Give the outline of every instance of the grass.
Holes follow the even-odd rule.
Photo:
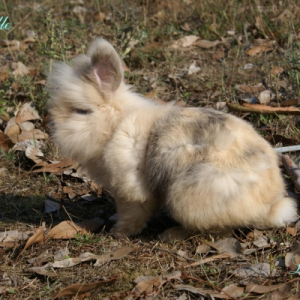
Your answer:
[[[0,30],[0,40],[11,40],[24,41],[28,30],[34,31],[38,42],[29,44],[25,49],[15,50],[0,44],[0,65],[8,69],[10,75],[2,81],[0,72],[0,128],[3,132],[7,122],[24,102],[33,101],[42,119],[34,122],[36,127],[48,132],[46,103],[49,96],[43,83],[55,60],[69,61],[74,57],[85,52],[89,43],[96,37],[101,36],[112,42],[130,70],[125,75],[126,81],[134,86],[139,93],[144,94],[155,92],[156,98],[168,101],[183,101],[191,106],[214,107],[219,102],[240,100],[241,93],[236,89],[237,85],[254,85],[262,82],[272,90],[278,102],[300,98],[299,10],[294,0],[273,1],[229,1],[193,0],[151,1],[119,0],[85,1],[84,5],[70,1],[34,1],[8,0],[0,2],[0,16],[8,15],[13,28],[9,31]],[[233,283],[242,283],[241,279],[233,277],[230,272],[246,262],[234,259],[216,261],[193,268],[182,269],[186,265],[201,258],[195,251],[198,245],[213,238],[207,234],[197,235],[185,241],[162,243],[157,235],[175,223],[163,212],[152,220],[140,236],[127,239],[115,238],[107,233],[112,224],[109,219],[116,211],[108,192],[103,194],[91,203],[80,199],[80,192],[84,190],[95,194],[91,182],[69,176],[29,172],[34,164],[21,152],[0,152],[0,165],[8,169],[0,175],[0,232],[13,229],[27,231],[45,222],[48,229],[71,217],[75,222],[99,216],[105,220],[105,227],[92,236],[80,235],[71,241],[49,240],[43,245],[33,245],[14,263],[26,242],[18,242],[13,249],[0,248],[1,271],[6,272],[12,278],[17,278],[16,285],[9,286],[6,295],[0,295],[0,299],[44,299],[55,296],[61,289],[75,283],[89,283],[117,276],[116,283],[103,287],[88,295],[85,299],[124,299],[135,286],[133,280],[140,276],[155,276],[174,270],[181,270],[188,276],[198,278],[199,282],[186,278],[183,283],[198,287],[213,288],[199,279],[221,288]],[[69,257],[76,257],[85,251],[99,254],[127,245],[134,247],[134,251],[125,257],[96,268],[89,263],[84,263],[71,268],[56,269],[57,274],[55,278],[30,273],[28,260],[50,249],[54,252],[68,245],[70,252]],[[293,242],[298,240],[298,233],[294,238],[283,229],[264,232],[268,237],[277,242],[275,247],[268,249],[258,249],[255,253],[246,257],[249,265],[260,262],[268,262],[277,272],[277,276],[268,278],[252,278],[251,281],[260,284],[278,284],[297,277],[288,274],[288,269],[276,266],[276,261],[285,257]],[[251,123],[265,137],[280,135],[299,144],[299,119],[294,116],[247,114],[235,113]],[[188,35],[196,35],[203,39],[211,41],[226,39],[227,43],[208,49],[196,47],[187,51],[171,51],[170,46],[174,41]],[[266,35],[276,42],[276,47],[270,52],[251,57],[244,53]],[[173,281],[164,286],[159,294],[160,299],[176,299],[184,293],[175,289]],[[49,138],[43,149],[45,156],[52,161],[62,159],[57,147]],[[44,210],[44,199],[54,199],[63,204],[64,210],[47,215]],[[21,77],[14,77],[12,63],[19,62],[35,70],[34,74]],[[239,241],[253,243],[247,234],[250,230],[246,229],[235,233]],[[194,60],[201,68],[201,72],[187,77],[187,70]],[[64,186],[70,187],[77,193],[75,199],[69,199],[62,191]],[[213,54],[219,50],[226,50],[227,56],[221,61],[213,60]],[[270,75],[274,65],[285,69],[280,76]],[[296,281],[292,286],[290,295],[299,295]],[[73,11],[77,5],[87,10],[79,15]],[[191,292],[185,292],[187,299],[197,299]],[[252,63],[254,68],[248,71],[243,66]],[[186,252],[186,258],[179,257],[178,250]],[[287,179],[288,188],[294,192],[293,184]],[[218,251],[213,250],[203,258],[215,255]],[[273,299],[266,295],[258,296],[264,299]],[[246,294],[241,299],[254,298]],[[291,15],[283,16],[284,10]]]

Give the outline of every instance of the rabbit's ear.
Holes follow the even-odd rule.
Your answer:
[[[120,85],[123,80],[123,67],[120,58],[117,53],[113,47],[110,43],[103,39],[99,38],[94,41],[90,47],[87,54],[91,59],[91,63],[94,69],[97,81],[101,89],[105,89],[109,92],[115,91]]]

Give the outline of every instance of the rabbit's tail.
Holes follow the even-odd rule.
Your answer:
[[[295,201],[291,198],[287,197],[285,197],[281,199],[272,204],[271,207],[269,215],[269,221],[271,226],[281,227],[286,225],[289,223],[293,222],[298,218],[297,209],[297,205]]]

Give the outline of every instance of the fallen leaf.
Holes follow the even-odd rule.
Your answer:
[[[11,140],[15,143],[20,142],[27,140],[35,140],[44,139],[48,139],[48,134],[38,129],[34,129],[30,131],[22,131],[21,134],[18,135],[14,135],[10,136]]]
[[[33,123],[28,121],[24,121],[26,122],[18,123],[19,126],[22,131],[30,131],[34,129],[35,127]]]
[[[27,240],[29,236],[28,237],[28,233],[21,232],[17,230],[11,230],[13,231],[8,231],[0,232],[0,242],[13,241],[23,240]]]
[[[41,157],[45,156],[44,155],[40,149],[39,147],[35,146],[28,146],[25,151],[25,153],[26,157],[30,159],[35,162],[35,163],[40,165],[43,164],[47,164]]]
[[[13,145],[12,141],[10,140],[9,136],[8,136],[2,132],[0,130],[0,151],[2,147],[5,152],[8,152],[9,150]]]
[[[289,227],[288,226],[286,230],[288,231],[286,232],[293,236],[296,236],[297,234],[297,228]]]
[[[55,174],[60,174],[65,171],[68,170],[77,169],[78,167],[78,163],[77,163],[73,160],[66,158],[65,158],[60,162],[46,165],[39,169],[33,170],[32,173],[47,172]]]
[[[257,239],[253,241],[253,244],[259,248],[270,247],[270,244],[268,243],[268,239],[267,237],[262,235],[263,236],[258,237]]]
[[[16,123],[22,123],[26,121],[40,119],[40,117],[38,113],[35,109],[33,103],[29,102],[30,103],[26,103],[21,106],[16,116],[16,120],[15,118]]]
[[[271,72],[271,74],[275,76],[279,76],[284,70],[284,69],[278,66],[274,66]]]
[[[192,46],[199,38],[198,36],[190,35],[191,36],[186,36],[179,39],[174,42],[169,48],[170,50],[174,50],[179,48],[180,47],[186,48]]]
[[[271,91],[269,90],[265,90],[263,91],[259,94],[258,99],[261,104],[265,105],[269,104],[272,98],[274,98],[271,96],[273,96]]]
[[[247,93],[254,93],[261,92],[261,91],[265,90],[265,88],[263,84],[261,83],[258,84],[253,86],[247,85],[236,85],[236,89],[237,89],[242,92]]]
[[[42,228],[38,228],[34,234],[28,240],[25,246],[18,256],[16,260],[18,260],[18,259],[23,252],[29,247],[34,244],[43,245],[45,240],[44,233]]]
[[[4,66],[0,68],[0,83],[1,81],[3,82],[7,79],[9,78],[9,74],[6,67]]]
[[[254,56],[261,53],[266,52],[272,51],[273,49],[272,47],[266,46],[254,46],[254,47],[247,51],[246,50],[246,54],[250,56]]]
[[[234,270],[233,274],[234,274],[238,277],[244,278],[251,277],[261,277],[259,276],[265,277],[269,277],[270,275],[274,276],[277,270],[273,269],[272,275],[271,272],[270,264],[266,263],[259,263],[257,264],[250,266],[245,266]]]
[[[127,255],[135,249],[131,247],[123,247],[113,251],[105,253],[99,257],[94,265],[95,266],[100,266],[107,262],[111,261],[112,260],[117,260],[122,258]]]
[[[17,118],[13,117],[7,122],[7,124],[4,131],[5,134],[10,137],[11,136],[17,135],[20,134],[20,129],[18,125],[15,120]]]
[[[211,251],[211,247],[209,245],[205,244],[200,244],[202,245],[197,246],[196,251],[196,253],[201,254],[205,254]]]
[[[240,244],[238,240],[234,238],[228,238],[217,241],[218,242],[214,243],[216,249],[217,248],[221,254],[230,254],[231,257],[234,257],[243,256],[242,249]]]
[[[174,285],[175,289],[180,290],[188,291],[192,293],[197,295],[206,296],[209,294],[210,296],[222,299],[229,299],[229,297],[224,294],[211,290],[201,288],[197,288],[190,285],[185,285],[181,284],[179,285]]]
[[[54,298],[55,299],[66,297],[79,296],[89,291],[103,286],[107,284],[110,284],[116,281],[116,278],[113,278],[108,280],[96,282],[88,284],[75,284],[67,287],[60,291]]]
[[[12,72],[13,75],[17,77],[17,76],[21,76],[22,77],[29,74],[29,70],[22,62],[18,62],[17,65],[16,69]]]
[[[63,221],[49,231],[46,236],[46,239],[52,238],[55,239],[67,239],[74,238],[76,237],[78,233],[83,234],[89,234],[89,233],[86,229],[79,226],[74,223],[75,222],[69,221]]]
[[[69,254],[69,250],[67,246],[65,247],[60,249],[54,253],[54,260],[56,261],[65,259]]]
[[[266,286],[259,285],[253,284],[248,284],[250,285],[246,285],[245,289],[245,293],[251,293],[251,292],[259,294],[263,294],[268,293],[275,290],[279,289],[283,284],[274,285]]]
[[[195,42],[194,45],[199,47],[208,49],[216,46],[222,43],[222,41],[217,41],[219,40],[213,41],[203,40],[199,40]]]
[[[236,284],[230,284],[230,285],[223,288],[222,291],[227,292],[225,293],[231,296],[231,297],[236,298],[241,297],[244,293],[244,287],[237,286]]]
[[[161,275],[152,279],[144,280],[139,282],[132,291],[136,298],[137,297],[141,296],[143,294],[145,295],[152,294],[155,296],[156,296],[159,290],[159,288],[162,283],[162,277]]]
[[[222,49],[220,50],[218,50],[214,52],[212,58],[217,61],[221,61],[222,63],[222,61],[225,57],[226,56],[226,52]]]
[[[74,191],[71,187],[64,186],[63,188],[63,192],[64,194],[68,194],[68,196],[71,200],[72,199],[76,197],[76,193]]]
[[[47,240],[48,238],[59,239],[67,239],[74,238],[76,237],[78,233],[83,234],[89,234],[92,232],[96,231],[99,227],[103,225],[104,221],[98,217],[97,217],[90,220],[83,221],[79,223],[75,223],[70,221],[64,221],[60,223],[56,226],[51,229],[46,236]],[[45,201],[49,201],[51,200],[47,200]]]

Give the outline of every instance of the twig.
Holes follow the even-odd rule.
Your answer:
[[[190,276],[182,276],[182,278],[186,279],[190,279],[195,280],[199,282],[204,283],[210,286],[216,290],[221,293],[223,292],[225,295],[229,297],[229,299],[236,299],[230,296],[230,295],[220,288],[207,281],[203,280],[199,278],[197,278]]]
[[[283,153],[293,151],[299,151],[300,149],[300,145],[293,145],[295,146],[290,146],[282,147],[274,148],[275,152],[279,153]]]
[[[233,111],[248,112],[252,113],[269,114],[274,114],[295,115],[300,115],[300,111],[298,108],[292,107],[285,107],[287,108],[281,107],[274,107],[258,104],[253,104],[245,103],[242,105],[235,103],[230,103],[228,100],[226,103],[229,109]]]
[[[291,159],[288,155],[282,155],[282,162],[285,169],[291,178],[294,183],[297,190],[300,191],[300,170],[297,166]]]
[[[215,260],[220,259],[230,258],[232,256],[229,254],[219,254],[221,255],[216,255],[212,257],[206,258],[191,264],[184,266],[184,268],[193,267],[206,263],[211,262]]]

